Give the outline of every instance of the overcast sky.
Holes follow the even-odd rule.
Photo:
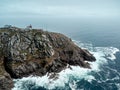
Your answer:
[[[46,17],[44,16],[48,17],[52,16],[59,17],[107,17],[116,17],[120,16],[120,0],[0,0],[0,17],[2,18],[9,17],[15,17],[13,18],[22,17],[33,17],[31,18],[38,17]]]
[[[52,26],[52,22],[53,24],[54,22],[53,27],[56,27],[56,24],[54,23],[58,23],[58,25],[62,25],[63,21],[64,23],[64,18],[68,18],[70,23],[73,23],[72,19],[73,20],[80,21],[82,22],[86,20],[87,23],[90,18],[92,21],[96,20],[109,20],[111,19],[116,21],[120,21],[120,0],[0,0],[0,27],[6,24],[9,24],[17,26],[24,27],[29,24],[31,24],[35,26],[36,27],[44,27],[48,28],[48,26]],[[62,22],[60,21],[61,19],[62,21]],[[58,19],[60,20],[55,20]],[[105,21],[101,21],[103,22]]]

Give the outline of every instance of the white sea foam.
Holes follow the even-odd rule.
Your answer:
[[[119,90],[120,90],[120,83],[118,84],[116,84],[116,85],[118,89]]]
[[[57,87],[65,87],[65,85],[70,81],[69,86],[72,90],[76,90],[76,82],[78,82],[70,79],[75,78],[79,81],[82,79],[84,79],[88,81],[88,82],[92,82],[90,81],[95,80],[95,77],[89,73],[93,72],[91,71],[98,72],[101,70],[100,66],[106,64],[107,64],[107,59],[113,60],[115,59],[115,55],[119,50],[119,49],[112,47],[93,47],[92,44],[87,44],[87,43],[85,44],[80,42],[74,41],[78,45],[83,48],[87,49],[95,56],[96,60],[96,62],[92,62],[90,63],[92,68],[93,69],[88,69],[82,68],[78,66],[71,66],[72,70],[69,68],[67,68],[67,69],[60,72],[59,75],[58,79],[54,80],[52,79],[48,79],[50,78],[46,75],[42,77],[32,77],[32,76],[25,78],[13,80],[15,81],[15,87],[11,90],[29,90],[27,86],[27,84],[34,84],[34,86],[40,86],[51,90],[52,89],[56,88]]]

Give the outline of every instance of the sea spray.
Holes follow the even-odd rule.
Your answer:
[[[88,69],[82,68],[78,66],[71,66],[72,69],[68,68],[64,70],[59,73],[58,74],[58,79],[49,79],[49,76],[46,75],[41,77],[36,76],[35,78],[35,76],[25,77],[21,79],[16,79],[14,80],[15,84],[15,87],[11,90],[43,90],[47,89],[52,90],[64,90],[64,89],[68,90],[72,89],[70,90],[77,90],[85,88],[83,86],[79,87],[80,86],[76,84],[80,83],[83,79],[83,81],[87,81],[87,85],[92,84],[93,81],[97,81],[98,83],[102,83],[100,82],[105,80],[100,79],[102,80],[96,80],[96,78],[93,73],[94,73],[100,77],[101,79],[102,75],[102,74],[98,72],[102,71],[103,67],[102,69],[101,67],[108,64],[108,59],[111,60],[112,60],[116,59],[115,54],[120,50],[114,47],[93,47],[92,44],[84,43],[82,43],[78,41],[74,41],[76,44],[85,49],[87,49],[95,56],[96,60],[95,62],[90,62],[90,64],[92,68],[93,69]],[[104,87],[102,85],[98,88],[104,89]],[[120,77],[116,78],[119,79],[119,78]],[[116,84],[117,86],[119,85],[117,84]],[[85,84],[84,85],[85,87]],[[92,88],[92,85],[91,86]]]

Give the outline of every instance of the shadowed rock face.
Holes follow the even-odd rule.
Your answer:
[[[0,90],[9,90],[4,88],[6,88],[6,86],[13,87],[12,80],[11,78],[20,78],[31,75],[35,75],[42,76],[46,74],[47,73],[57,73],[66,68],[66,66],[71,65],[77,66],[78,65],[81,67],[86,68],[90,68],[90,66],[88,62],[84,62],[87,61],[95,61],[95,59],[92,54],[91,54],[86,50],[84,50],[75,45],[69,38],[61,34],[57,33],[48,32],[36,29],[31,30],[29,31],[25,31],[19,28],[13,27],[15,28],[1,28],[0,31],[0,62],[1,66],[0,73],[0,86],[3,84],[5,84],[1,87],[0,88]],[[3,83],[1,82],[5,81],[5,83]],[[5,75],[6,72],[7,78]]]
[[[12,86],[13,88],[13,83],[12,79],[8,73],[6,71],[4,67],[3,60],[4,59],[0,59],[0,90],[11,90]]]

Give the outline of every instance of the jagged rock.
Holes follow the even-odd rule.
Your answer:
[[[31,75],[35,75],[42,76],[46,74],[47,73],[54,73],[51,77],[55,77],[53,76],[57,74],[54,74],[61,71],[67,67],[67,65],[72,65],[77,66],[77,65],[84,68],[90,68],[88,61],[95,61],[95,59],[92,54],[91,54],[86,50],[84,50],[80,48],[73,43],[70,38],[67,37],[62,34],[49,32],[41,30],[35,29],[27,31],[22,30],[24,29],[17,28],[13,27],[15,28],[1,28],[0,31],[0,60],[2,68],[1,67],[0,73],[0,90],[4,90],[8,87],[12,87],[13,83],[11,78],[20,78]],[[7,73],[9,78],[8,78],[3,74]],[[4,70],[5,73],[1,73]]]
[[[5,70],[3,60],[1,58],[0,63],[0,90],[11,90],[11,87],[12,89],[14,85],[13,84],[12,78],[11,77]]]

